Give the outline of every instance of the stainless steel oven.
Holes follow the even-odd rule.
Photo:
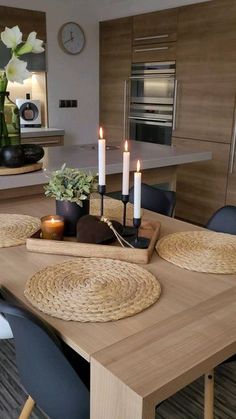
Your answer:
[[[132,74],[129,81],[129,89],[126,87],[126,92],[129,91],[128,119],[127,116],[129,136],[133,140],[150,142],[169,145],[171,144],[172,129],[175,117],[175,93],[176,89],[175,76],[175,62],[160,62],[158,63],[140,63],[132,65]]]

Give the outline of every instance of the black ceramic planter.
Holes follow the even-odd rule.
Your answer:
[[[83,203],[83,207],[80,207],[77,203],[73,202],[65,201],[60,201],[56,200],[56,214],[64,217],[65,222],[64,235],[67,236],[76,236],[76,225],[79,218],[85,215],[89,214],[89,200],[84,200]]]

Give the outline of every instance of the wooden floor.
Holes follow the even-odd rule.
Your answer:
[[[17,419],[20,411],[26,398],[25,392],[20,383],[16,366],[13,340],[0,341],[0,419]],[[200,379],[195,382],[178,393],[162,404],[157,410],[157,414],[156,419],[203,419],[203,380]],[[219,367],[216,371],[215,419],[236,419],[236,363]],[[33,419],[43,419],[48,418],[36,407],[31,417]]]

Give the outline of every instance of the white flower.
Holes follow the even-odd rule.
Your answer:
[[[40,53],[44,51],[44,48],[42,47],[43,41],[39,39],[36,38],[37,33],[35,32],[31,32],[28,36],[28,37],[25,43],[21,46],[17,52],[18,57],[20,55],[22,55],[28,53]]]
[[[15,49],[17,45],[19,45],[22,41],[22,33],[19,28],[18,26],[15,26],[11,28],[5,27],[5,32],[4,30],[1,34],[1,39],[4,44],[9,48]]]
[[[8,63],[6,67],[5,66],[6,75],[7,79],[12,82],[17,82],[22,84],[24,80],[30,76],[30,74],[26,68],[27,67],[27,63],[18,59],[19,58],[13,57]]]

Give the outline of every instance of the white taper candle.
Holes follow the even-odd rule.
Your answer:
[[[142,175],[140,171],[140,162],[138,159],[137,166],[137,170],[134,174],[134,218],[141,218],[141,183]]]
[[[106,141],[103,137],[103,130],[100,126],[99,134],[98,147],[98,184],[101,185],[105,185],[106,183]]]
[[[122,188],[122,195],[129,195],[129,178],[130,160],[130,153],[128,150],[128,143],[129,142],[125,141],[125,150],[123,153],[123,169]]]

